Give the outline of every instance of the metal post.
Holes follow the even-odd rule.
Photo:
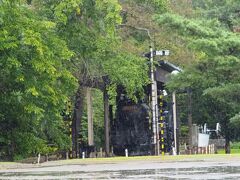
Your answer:
[[[39,154],[38,152],[37,164],[40,164],[41,156],[40,152]]]
[[[159,112],[158,105],[158,100],[157,96],[158,98],[157,89],[157,81],[153,81],[155,82],[155,91],[156,89],[155,94],[155,102],[156,100],[155,104],[156,102],[155,106],[155,110],[156,114],[155,113],[156,117],[155,119],[156,125],[156,150],[157,148],[156,152],[156,155],[160,155],[160,151],[159,136],[159,114],[158,110]]]
[[[125,149],[125,157],[128,157],[128,149]]]
[[[172,94],[173,108],[173,118],[174,132],[174,148],[176,152],[177,150],[177,124],[176,109],[176,93],[175,90]]]
[[[160,94],[160,103],[159,101],[160,109],[160,120],[159,118],[160,124],[159,122],[160,126],[160,130],[161,138],[160,140],[161,144],[161,154],[164,155],[165,151],[164,153],[165,149],[164,140],[164,132],[165,134],[164,129],[164,119],[163,112],[164,114],[163,107],[163,94]],[[158,134],[159,136],[159,131]],[[159,149],[158,152],[159,154]]]
[[[159,117],[158,108],[158,104],[155,105],[156,121],[155,119],[156,125],[156,155],[160,155],[160,140],[159,137],[160,139],[159,128]]]

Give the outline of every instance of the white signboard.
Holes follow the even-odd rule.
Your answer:
[[[208,146],[209,142],[209,134],[207,134],[199,133],[198,136],[198,147],[204,147]]]
[[[158,50],[160,51],[155,51],[155,55],[158,56],[167,56],[171,53],[170,52],[169,50]]]

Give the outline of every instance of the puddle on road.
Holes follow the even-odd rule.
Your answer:
[[[76,180],[89,179],[143,179],[184,179],[197,179],[201,180],[220,179],[227,179],[231,180],[236,179],[240,179],[240,167],[236,166],[213,166],[211,167],[187,168],[175,168],[161,169],[131,170],[109,171],[93,171],[89,172],[75,171],[71,172],[67,171],[57,172],[45,172],[39,171],[28,173],[24,172],[18,173],[0,173],[0,179],[72,179]]]

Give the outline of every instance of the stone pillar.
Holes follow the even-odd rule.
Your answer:
[[[93,112],[92,101],[91,88],[87,88],[86,94],[87,98],[87,108],[88,124],[88,144],[89,146],[93,146],[94,144],[94,138],[93,123]]]

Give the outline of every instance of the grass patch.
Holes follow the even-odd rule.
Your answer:
[[[231,149],[231,154],[240,154],[240,149]],[[218,154],[225,154],[225,149],[220,149],[216,152],[218,152]]]

